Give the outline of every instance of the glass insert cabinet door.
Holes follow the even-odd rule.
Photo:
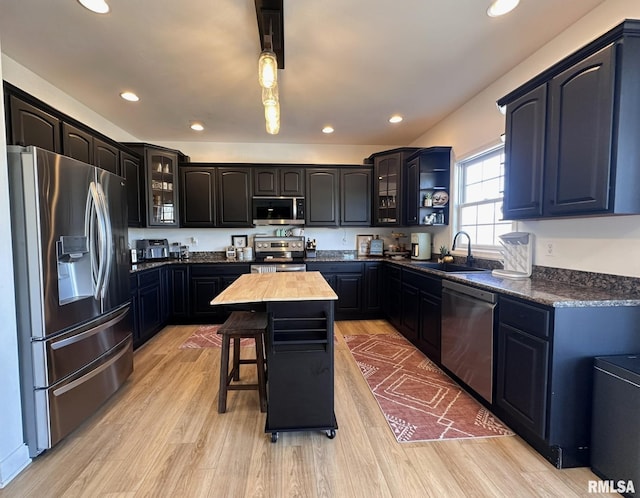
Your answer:
[[[175,206],[177,206],[176,175],[177,160],[164,154],[158,154],[150,152],[147,159],[148,173],[150,181],[149,212],[149,225],[158,226],[177,225],[177,214]]]
[[[376,213],[377,223],[381,224],[398,222],[398,205],[399,171],[400,163],[396,158],[381,159],[377,165],[377,198]]]

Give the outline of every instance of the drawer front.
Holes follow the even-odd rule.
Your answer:
[[[307,271],[319,271],[325,273],[362,273],[362,263],[357,262],[351,263],[352,262],[346,263],[341,262],[333,263],[322,263],[319,262],[315,263],[307,263]]]
[[[155,269],[145,270],[138,274],[138,285],[140,288],[149,286],[158,285],[160,284],[160,268],[153,268]]]
[[[536,336],[545,338],[549,337],[550,331],[550,320],[551,314],[549,310],[517,301],[512,300],[501,296],[499,310],[500,322],[511,326],[512,327]]]
[[[418,288],[436,296],[440,296],[442,287],[442,279],[440,278],[428,276],[425,273],[408,270],[402,270],[402,282]]]
[[[207,276],[238,275],[250,272],[250,265],[246,264],[228,263],[222,263],[220,264],[191,264],[190,267],[192,277]]]

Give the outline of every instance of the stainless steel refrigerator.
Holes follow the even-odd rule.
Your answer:
[[[126,190],[124,178],[79,161],[34,147],[8,146],[10,198],[22,394],[24,437],[32,457],[53,446],[95,412],[126,380],[133,369],[132,329],[130,312]]]

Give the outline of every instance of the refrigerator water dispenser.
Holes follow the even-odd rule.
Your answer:
[[[86,236],[61,236],[59,241],[56,242],[57,256],[58,288],[59,304],[62,305],[82,299],[93,296],[93,286],[92,277],[91,260]]]

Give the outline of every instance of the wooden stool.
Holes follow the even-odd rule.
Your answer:
[[[217,333],[223,336],[220,369],[220,382],[218,406],[218,412],[223,414],[226,410],[227,390],[259,390],[260,412],[266,412],[267,405],[263,337],[267,327],[267,312],[234,311],[219,329]],[[257,384],[243,384],[231,385],[232,381],[240,381],[239,371],[241,364],[257,364]],[[255,359],[240,359],[240,338],[251,338],[255,339],[256,355]],[[234,341],[232,370],[228,372],[230,341],[232,337]]]

